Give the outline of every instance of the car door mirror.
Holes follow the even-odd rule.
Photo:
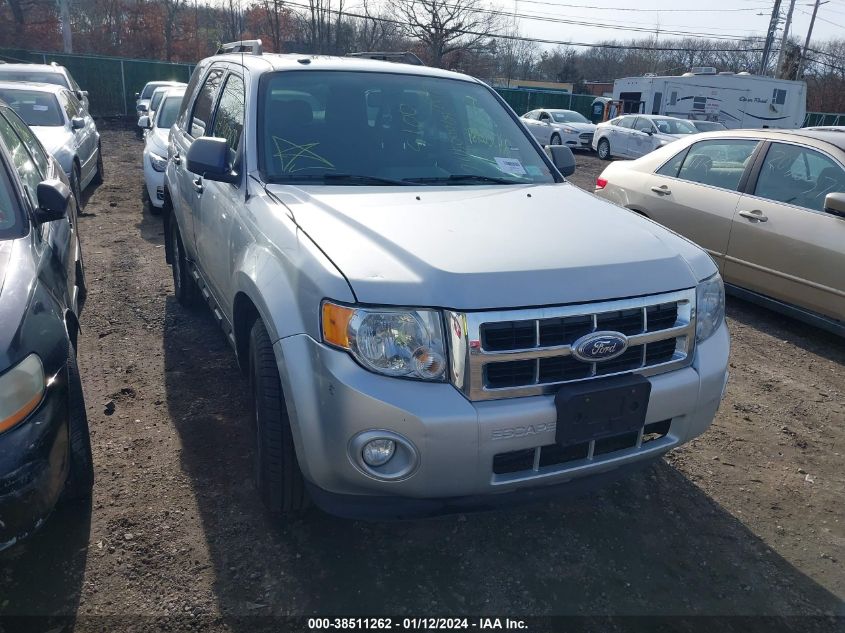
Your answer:
[[[191,172],[199,175],[208,180],[224,182],[235,182],[237,175],[232,172],[232,163],[230,159],[230,150],[226,140],[222,138],[202,137],[193,141],[187,153],[187,169]]]
[[[78,130],[84,128],[85,124],[84,118],[78,116],[71,119],[71,128],[74,130]]]
[[[76,96],[79,101],[83,101],[88,95],[88,91],[78,90],[74,92]]]
[[[836,193],[830,193],[825,196],[824,209],[827,212],[845,219],[845,193],[838,192]]]
[[[60,180],[56,179],[49,179],[39,183],[37,187],[37,193],[38,207],[35,213],[35,218],[38,223],[48,222],[62,219],[66,217],[71,195],[70,188]]]
[[[148,110],[148,106],[145,104],[141,104],[137,106],[137,110],[140,112],[147,112]]]
[[[150,117],[145,115],[138,119],[138,124],[137,122],[138,127],[145,129],[149,129],[152,127]]]
[[[570,148],[562,145],[550,145],[545,148],[547,153],[555,166],[563,176],[567,177],[573,174],[576,168],[575,158]]]

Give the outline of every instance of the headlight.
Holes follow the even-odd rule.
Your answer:
[[[699,283],[696,289],[696,339],[699,343],[710,337],[722,324],[725,314],[725,294],[723,282],[718,273]]]
[[[354,308],[325,301],[322,306],[322,335],[325,342],[349,352],[361,365],[373,372],[389,376],[436,381],[444,381],[446,372],[445,347],[442,329],[442,318],[439,311],[384,308]]]
[[[12,428],[27,417],[40,404],[45,388],[45,380],[42,363],[37,355],[31,354],[18,364],[7,371],[0,376],[0,433]]]
[[[150,163],[154,170],[158,172],[163,172],[166,168],[167,162],[167,158],[161,156],[150,151],[149,156]]]
[[[570,134],[574,134],[578,131],[576,129],[569,127],[562,127],[560,129],[565,133]]]

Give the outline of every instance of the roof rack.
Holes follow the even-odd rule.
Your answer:
[[[351,57],[372,59],[400,63],[424,66],[425,64],[418,56],[411,52],[364,52],[348,53],[347,56]]]
[[[261,39],[254,39],[252,40],[241,40],[222,44],[218,49],[215,54],[238,53],[247,53],[255,55],[262,55],[263,51]]]

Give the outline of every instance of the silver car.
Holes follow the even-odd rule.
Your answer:
[[[164,186],[165,253],[172,268],[175,296],[183,306],[207,302],[250,380],[255,428],[256,483],[265,505],[276,516],[302,511],[308,497],[326,510],[347,515],[406,515],[515,503],[594,484],[643,464],[705,431],[716,415],[726,382],[729,347],[721,281],[711,257],[688,241],[565,182],[575,165],[570,148],[550,146],[546,154],[490,87],[471,77],[440,69],[365,59],[262,54],[256,41],[250,53],[219,54],[198,63],[171,134]]]
[[[638,158],[681,138],[700,132],[690,121],[672,117],[640,114],[638,115],[626,115],[615,118],[597,125],[592,144],[599,158],[607,160],[614,158]]]
[[[540,109],[530,111],[521,117],[522,121],[539,142],[543,145],[564,145],[574,149],[592,149],[592,141],[596,126],[585,117],[576,111],[561,109]]]
[[[101,184],[104,172],[102,155],[100,149],[100,137],[93,119],[72,92],[61,86],[50,84],[35,84],[0,82],[0,99],[10,105],[33,131],[46,150],[52,154],[61,165],[68,177],[77,200],[81,200],[81,192],[90,184]]]
[[[10,81],[32,83],[48,83],[64,87],[73,93],[87,111],[89,107],[88,91],[82,90],[66,67],[53,63],[51,64],[4,64],[0,69],[0,81]]]

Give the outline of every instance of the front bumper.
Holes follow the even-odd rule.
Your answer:
[[[162,208],[164,203],[164,172],[158,172],[151,165],[149,157],[149,151],[145,149],[143,156],[143,165],[145,186],[152,205],[157,208]]]
[[[645,425],[666,423],[668,431],[656,441],[575,460],[512,472],[494,473],[494,459],[498,455],[555,444],[556,414],[553,395],[470,402],[450,384],[435,384],[384,377],[365,371],[346,353],[331,349],[302,334],[277,341],[275,350],[283,381],[298,458],[306,480],[316,488],[315,501],[372,496],[376,506],[385,502],[378,497],[445,500],[526,492],[530,489],[567,483],[588,476],[603,475],[653,459],[702,433],[711,424],[721,400],[727,376],[729,337],[724,323],[717,333],[696,348],[693,366],[648,378],[652,386]],[[413,445],[419,457],[415,471],[400,480],[383,481],[363,471],[350,455],[350,441],[360,432],[377,429],[397,433]]]
[[[50,386],[38,408],[25,420],[13,428],[0,435],[0,550],[9,547],[38,528],[51,511],[60,496],[64,486],[69,466],[67,373],[64,366]]]

